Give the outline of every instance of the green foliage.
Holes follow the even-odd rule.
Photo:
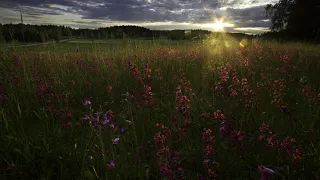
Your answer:
[[[210,161],[218,179],[261,179],[258,165],[262,164],[277,172],[270,178],[277,179],[312,179],[319,176],[320,158],[319,150],[320,146],[319,101],[320,84],[318,77],[320,72],[319,47],[300,44],[281,44],[270,42],[243,40],[243,46],[239,48],[239,42],[232,37],[220,36],[214,33],[211,38],[204,41],[134,40],[110,40],[88,44],[83,41],[13,49],[4,49],[0,57],[0,145],[0,179],[162,179],[158,164],[172,160],[170,155],[159,155],[160,145],[155,142],[155,134],[167,130],[171,132],[164,141],[171,151],[179,151],[179,163],[186,179],[197,179],[197,174],[208,175],[204,163]],[[258,140],[264,135],[259,128],[264,123],[268,125],[271,133],[280,144],[286,136],[295,138],[294,147],[300,149],[304,156],[297,160],[279,147],[274,148],[267,146],[268,140]],[[91,115],[91,119],[97,119],[96,111],[103,112],[111,110],[115,113],[110,125],[97,128],[92,127],[94,121],[84,120],[85,115]],[[210,128],[214,137],[212,161],[206,158],[203,137],[204,128]],[[237,133],[230,137],[221,136],[222,120],[229,120]],[[178,110],[179,102],[185,98],[189,99],[190,115],[184,115]],[[224,115],[224,119],[215,118],[214,114],[219,108]],[[149,106],[144,105],[146,96],[151,96],[153,103]],[[251,102],[258,99],[257,107],[246,107],[246,103]],[[184,98],[177,98],[177,89],[180,85]],[[282,105],[271,103],[275,98],[281,98]],[[111,140],[120,135],[119,144],[113,144]],[[84,100],[91,99],[91,104],[84,106]],[[233,97],[229,93],[233,90],[237,90],[237,94]],[[148,86],[152,87],[149,93],[144,93]],[[142,84],[137,76],[145,78]],[[110,165],[111,159],[115,164],[115,168]],[[135,66],[128,66],[128,61],[132,62]],[[186,120],[191,120],[190,124],[186,126]],[[241,140],[242,132],[246,135]],[[125,132],[120,131],[123,126]],[[286,147],[290,149],[290,142]]]

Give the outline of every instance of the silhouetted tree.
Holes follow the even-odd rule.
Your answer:
[[[5,41],[3,34],[3,27],[1,23],[0,25],[0,43],[6,42]]]
[[[40,38],[42,43],[46,42],[46,37],[44,32],[40,32]]]
[[[265,11],[266,9],[267,17],[271,17],[271,24],[272,22],[271,30],[277,32],[284,32],[287,36],[292,37],[301,38],[310,40],[314,40],[316,41],[319,36],[320,30],[320,0],[280,0],[279,2],[273,5],[270,4],[266,6]]]
[[[89,38],[93,39],[94,37],[94,32],[92,31],[90,31],[90,35]]]
[[[71,39],[72,37],[72,30],[71,29],[67,29],[67,33],[68,39]]]
[[[95,38],[100,39],[101,37],[101,35],[99,31],[97,31],[95,35]]]
[[[111,37],[109,38],[114,39],[114,35],[111,31],[110,36]]]
[[[56,32],[54,35],[54,40],[58,42],[61,40],[62,36],[62,32],[60,28],[58,28],[57,27]]]

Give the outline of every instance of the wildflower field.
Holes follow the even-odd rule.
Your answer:
[[[320,80],[320,47],[305,44],[268,42],[260,40],[246,41],[208,39],[204,41],[128,40],[121,40],[103,43],[90,42],[86,43],[74,42],[47,45],[43,46],[14,48],[5,47],[0,50],[0,153],[0,179],[142,179],[263,179],[320,179]]]

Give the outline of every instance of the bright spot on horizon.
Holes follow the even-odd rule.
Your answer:
[[[234,24],[227,23],[222,20],[224,19],[221,19],[217,20],[219,19],[215,20],[215,23],[211,24],[203,24],[202,27],[208,28],[212,28],[216,30],[217,31],[224,31],[224,28],[227,27],[234,27]]]

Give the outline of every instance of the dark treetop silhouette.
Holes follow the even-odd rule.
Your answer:
[[[277,32],[283,36],[283,35],[287,38],[295,38],[310,41],[318,42],[320,34],[320,0],[280,0],[279,2],[273,5],[270,4],[266,6],[266,10],[267,16],[271,18],[271,22],[272,24],[271,29],[273,32]]]

